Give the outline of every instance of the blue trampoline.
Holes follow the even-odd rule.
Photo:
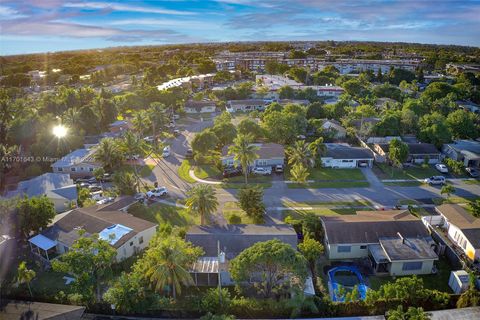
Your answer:
[[[343,287],[351,290],[357,284],[359,292],[362,300],[365,300],[368,288],[365,284],[364,280],[360,272],[357,267],[351,266],[340,266],[331,269],[328,271],[328,275],[329,283],[328,283],[330,294],[332,301],[343,302],[345,298],[344,296],[340,297],[336,294],[340,287]],[[339,280],[334,276],[339,272],[348,272],[356,277],[355,283],[339,284],[337,280]]]

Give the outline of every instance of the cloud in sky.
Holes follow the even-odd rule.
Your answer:
[[[245,0],[183,0],[167,1],[145,0],[118,0],[114,1],[98,0],[2,0],[0,7],[0,54],[5,54],[125,45],[132,44],[154,44],[213,41],[292,40],[352,40],[397,41],[467,45],[480,46],[480,2],[473,0],[406,1],[402,0]],[[37,46],[28,46],[33,41]]]

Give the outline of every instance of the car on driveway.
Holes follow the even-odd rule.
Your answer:
[[[95,184],[91,184],[93,185],[89,185],[88,188],[90,192],[93,192],[102,191],[103,187],[102,189],[102,186]]]
[[[467,167],[466,170],[468,174],[472,177],[476,178],[480,175],[478,170],[472,167]]]
[[[146,197],[145,193],[141,192],[138,193],[134,195],[134,199],[140,201],[140,200],[144,200]]]
[[[446,181],[445,177],[441,176],[434,176],[427,178],[423,181],[426,183],[430,185],[443,185],[447,182]]]
[[[193,151],[192,149],[188,149],[186,152],[185,157],[188,159],[193,158]]]
[[[244,173],[243,172],[241,167],[228,167],[223,170],[223,177],[226,178],[232,177],[235,176],[240,176]]]
[[[275,168],[275,172],[278,173],[282,173],[284,172],[284,168],[283,165],[276,165]]]
[[[180,130],[176,129],[173,131],[174,136],[179,136],[180,134]]]
[[[448,173],[448,169],[446,165],[444,164],[436,164],[435,166],[436,170],[437,170],[442,173]]]
[[[168,191],[166,187],[158,187],[156,188],[151,190],[146,193],[147,198],[158,197],[164,196],[168,194]]]
[[[253,167],[252,173],[256,175],[271,175],[272,173],[272,172],[271,168],[263,167],[255,167],[254,169]]]

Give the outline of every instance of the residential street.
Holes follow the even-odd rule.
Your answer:
[[[309,202],[325,202],[352,201],[362,199],[369,201],[379,208],[395,206],[399,200],[413,199],[430,205],[432,198],[445,197],[440,192],[441,187],[424,185],[418,186],[385,186],[369,168],[362,168],[363,175],[370,184],[369,188],[336,188],[306,189],[290,189],[287,184],[282,181],[274,181],[271,187],[264,190],[264,200],[266,207],[271,209],[282,206],[282,201]],[[192,185],[184,181],[178,176],[178,169],[184,159],[184,156],[190,142],[196,133],[213,124],[212,120],[201,121],[195,119],[187,124],[178,126],[181,131],[181,135],[172,140],[171,149],[171,154],[168,158],[160,160],[160,165],[155,167],[151,177],[146,179],[150,184],[157,180],[159,184],[167,187],[171,196],[175,199],[187,197],[185,193]],[[469,184],[459,180],[451,180],[456,190],[455,196],[466,197],[480,196],[480,184]],[[221,210],[225,202],[238,201],[235,196],[239,189],[217,189],[217,195]]]

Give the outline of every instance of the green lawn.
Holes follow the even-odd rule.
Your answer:
[[[148,207],[144,206],[140,204],[132,206],[128,211],[128,212],[137,217],[156,223],[161,224],[167,222],[174,226],[179,226],[181,227],[200,223],[200,217],[190,214],[187,209],[183,208],[160,203],[156,203]]]
[[[476,184],[480,184],[480,180],[465,180],[465,182],[464,180],[465,184],[472,184],[470,185]]]
[[[316,182],[303,184],[299,183],[289,183],[287,186],[292,189],[310,189],[331,188],[354,188],[359,187],[357,188],[369,187],[369,183],[366,181],[326,181],[324,182]]]
[[[149,177],[152,173],[152,171],[155,166],[156,165],[147,165],[143,166],[137,166],[137,168],[136,168],[139,175],[139,176],[144,178]],[[123,165],[120,169],[120,171],[124,171],[134,173],[135,169],[133,165]]]
[[[246,185],[243,183],[238,183],[240,182],[233,183],[225,182],[221,184],[213,185],[217,188],[226,189],[240,189],[244,187]],[[272,187],[272,183],[270,182],[256,183],[250,183],[250,179],[248,185],[250,187],[257,187],[265,189],[268,188]]]
[[[247,224],[252,224],[255,222],[249,217],[248,217],[244,210],[242,210],[239,206],[237,202],[226,202],[224,205],[223,214],[227,221],[229,221],[231,216],[234,215],[238,216],[242,220],[238,223]]]
[[[448,198],[434,198],[432,199],[435,205],[448,204],[455,204],[468,203],[473,200],[480,199],[480,197],[465,197],[455,196],[453,195]]]
[[[365,180],[364,176],[360,169],[356,168],[348,169],[321,168],[313,168],[309,170],[308,180],[325,181],[348,180],[348,181],[355,180]],[[285,172],[286,180],[290,180],[290,174],[288,166]]]
[[[312,201],[298,202],[286,200],[282,201],[282,204],[287,207],[308,207],[306,206],[315,207],[321,207],[344,206],[365,206],[367,207],[372,206],[372,203],[367,200],[366,200],[360,199],[362,200],[346,201],[330,201],[326,202],[316,201]]]
[[[384,163],[376,163],[373,168],[374,173],[378,176],[379,179],[424,179],[431,176],[440,174],[432,165],[427,168],[417,167],[409,167],[404,169],[394,168]]]
[[[36,270],[37,273],[35,279],[31,282],[31,286],[32,292],[34,296],[49,297],[54,297],[60,290],[65,292],[68,287],[65,283],[65,279],[62,278],[67,274],[50,271],[42,271]],[[24,288],[26,292],[28,292],[28,288]]]
[[[354,215],[358,209],[350,208],[343,208],[339,209],[323,207],[317,207],[312,210],[286,210],[282,211],[283,216],[283,220],[289,216],[295,219],[300,219],[304,217],[309,214],[314,214],[320,216],[324,216],[347,215]]]
[[[183,160],[178,170],[178,174],[181,179],[189,183],[194,183],[197,181],[191,177],[190,178],[189,172],[191,168],[191,162],[188,160]]]
[[[201,179],[213,178],[214,179],[220,179],[222,174],[222,172],[215,167],[211,165],[197,165],[199,166],[195,166],[194,170],[195,176]]]
[[[445,259],[441,259],[435,263],[438,269],[438,273],[434,275],[433,274],[427,275],[419,275],[418,277],[422,279],[426,288],[430,289],[434,289],[445,292],[452,293],[451,289],[448,285],[449,276],[452,269],[448,263]],[[396,280],[392,277],[388,276],[371,276],[367,278],[368,286],[372,289],[377,290],[382,285],[389,282],[393,282]]]
[[[417,181],[403,181],[399,182],[384,182],[382,183],[386,186],[394,186],[409,187],[413,187],[420,186],[424,183]]]

